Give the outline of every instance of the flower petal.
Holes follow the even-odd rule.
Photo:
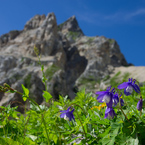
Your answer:
[[[64,118],[66,114],[67,113],[62,113],[61,115],[60,113],[60,118]]]
[[[111,108],[113,104],[112,98],[111,98],[109,103],[106,103],[107,107]]]
[[[69,108],[66,110],[68,112],[69,111],[71,107],[67,107]]]
[[[109,86],[106,91],[110,91],[111,87],[112,86]]]
[[[71,112],[67,112],[69,113],[66,113],[66,115],[69,119],[69,121],[71,121],[73,117],[73,114]]]
[[[106,102],[107,107],[111,108],[113,104],[113,100],[112,97],[113,99],[113,94],[112,93],[108,93],[110,94],[110,100],[107,104]]]
[[[115,117],[113,116],[117,116],[116,115],[114,110],[113,107],[109,113],[110,117],[109,115],[109,119],[113,119]]]
[[[104,118],[107,118],[108,116],[108,114],[105,114]]]
[[[107,92],[105,91],[99,91],[94,94],[97,94],[101,95]]]
[[[133,91],[133,86],[134,85],[130,84],[125,88],[125,91],[130,93],[131,95]]]
[[[131,93],[126,91],[126,89],[124,89],[124,94],[127,96],[131,95]]]
[[[114,107],[115,107],[119,101],[119,99],[118,94],[116,94],[114,95],[112,101],[113,99]]]
[[[72,114],[74,112],[74,108],[71,112]]]
[[[112,108],[107,107],[106,111],[105,109],[105,114],[109,113],[111,109]]]
[[[121,84],[116,88],[121,89],[123,89],[127,87],[129,85],[127,84],[129,83],[125,82]]]
[[[138,85],[136,84],[132,84],[132,85],[134,89],[137,93],[140,93],[140,89]]]
[[[67,110],[63,110],[65,111],[59,111],[62,112],[67,112]]]
[[[97,101],[101,103],[103,102],[103,100],[104,94],[101,95],[100,94],[97,98]]]
[[[106,93],[104,96],[102,101],[106,103],[109,103],[111,99],[112,98],[111,93]]]
[[[140,112],[142,109],[143,102],[142,99],[140,99],[137,104],[137,108]]]
[[[114,109],[112,107],[110,108],[107,107],[107,108],[105,112],[105,117],[103,118],[113,119],[114,117],[115,116],[116,116]]]

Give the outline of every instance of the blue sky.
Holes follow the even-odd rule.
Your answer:
[[[124,55],[128,63],[132,63],[137,66],[145,66],[145,0],[0,0],[0,35],[8,32],[11,30],[22,30],[26,22],[31,18],[37,14],[44,14],[46,15],[51,12],[54,12],[56,16],[58,24],[62,23],[70,17],[75,15],[78,21],[79,25],[83,31],[85,35],[90,36],[104,36],[108,38],[112,38],[116,40],[120,47],[121,51]]]

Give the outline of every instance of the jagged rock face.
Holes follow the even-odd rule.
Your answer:
[[[72,46],[74,47],[70,47],[66,52],[67,58],[67,62],[65,66],[64,70],[63,70],[56,72],[56,73],[52,79],[53,83],[52,82],[53,93],[56,99],[58,99],[59,93],[63,95],[69,95],[69,96],[72,100],[75,96],[74,92],[75,86],[75,82],[80,75],[82,74],[85,69],[87,65],[87,60],[84,56],[80,56],[79,52],[76,46]]]
[[[75,96],[75,92],[77,87],[79,88],[82,83],[84,86],[86,80],[89,81],[93,81],[93,87],[97,81],[108,75],[112,72],[114,67],[119,66],[126,66],[128,65],[123,55],[120,51],[118,44],[115,40],[97,36],[95,37],[90,37],[84,36],[84,34],[80,28],[76,19],[74,15],[61,25],[57,25],[55,14],[50,12],[47,16],[43,15],[37,15],[28,21],[24,27],[24,30],[20,31],[12,31],[0,37],[0,84],[7,83],[16,89],[22,92],[21,84],[23,84],[30,89],[30,97],[34,98],[39,104],[42,103],[43,99],[42,94],[44,89],[44,85],[41,80],[42,75],[40,66],[37,64],[38,60],[34,52],[33,46],[36,46],[41,54],[41,62],[45,68],[45,73],[48,79],[47,83],[48,89],[56,100],[60,94],[65,95],[69,95],[70,99],[73,99]],[[24,103],[20,95],[14,94],[5,94],[1,93],[1,100],[0,105],[3,105],[9,102],[17,100]],[[19,109],[22,113],[24,108],[20,105]],[[17,103],[12,105],[14,106],[18,104]],[[91,90],[89,87],[86,89]]]
[[[80,36],[84,36],[84,34],[80,28],[77,21],[75,16],[72,16],[72,17],[68,19],[68,20],[63,23],[59,25],[58,26],[58,31],[62,31],[60,32],[64,35],[62,36],[67,38],[67,39],[71,44],[75,42],[77,38],[82,37]]]
[[[114,67],[121,66],[126,66],[128,65],[123,55],[120,51],[119,47],[116,41],[112,39],[108,39],[102,36],[102,37],[97,36],[95,37],[88,37],[84,36],[80,38],[74,45],[76,45],[78,49],[80,55],[85,57],[88,61],[88,63],[84,71],[78,79],[76,80],[75,85],[80,87],[81,88],[85,87],[83,82],[88,83],[88,87],[86,87],[86,91],[90,92],[88,91],[93,90],[94,92],[96,83],[101,80],[106,76],[111,74],[114,68]]]
[[[24,55],[35,56],[34,50],[33,49],[34,45],[38,48],[41,54],[45,56],[54,55],[58,52],[60,51],[62,52],[63,50],[62,45],[58,38],[57,33],[57,25],[55,16],[53,13],[49,13],[45,19],[45,16],[43,15],[41,16],[37,15],[29,21],[26,24],[23,31],[14,39],[10,40],[8,38],[6,45],[5,44],[2,48],[1,46],[1,53],[5,52],[3,53],[18,55]],[[3,40],[4,38],[3,37],[5,36],[2,36]],[[8,36],[11,34],[7,34]]]
[[[27,22],[25,26],[24,27],[24,31],[37,28],[40,26],[45,19],[47,17],[44,15],[37,15],[35,16]]]
[[[10,33],[5,34],[0,37],[0,45],[1,47],[6,44],[8,43],[6,42],[10,42],[9,41],[14,39],[22,32],[20,31],[15,30],[13,31],[8,32]]]
[[[77,32],[81,34],[79,35],[82,36],[84,35],[82,31],[79,26],[75,16],[70,17],[67,21],[66,21],[58,26],[59,31],[60,31],[64,34],[68,33],[69,31],[73,32]]]

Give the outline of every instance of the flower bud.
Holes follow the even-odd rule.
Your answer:
[[[143,102],[142,99],[140,99],[137,104],[137,108],[140,112],[142,109]]]

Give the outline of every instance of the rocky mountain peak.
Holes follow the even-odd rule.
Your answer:
[[[24,31],[37,28],[40,26],[45,19],[47,17],[44,15],[36,15],[28,21],[26,23],[24,27]]]
[[[79,25],[75,16],[73,16],[71,17],[63,23],[59,25],[58,24],[58,29],[64,33],[67,34],[65,33],[71,32],[75,32],[79,34],[79,36],[84,36],[84,34],[80,27],[79,26]]]

